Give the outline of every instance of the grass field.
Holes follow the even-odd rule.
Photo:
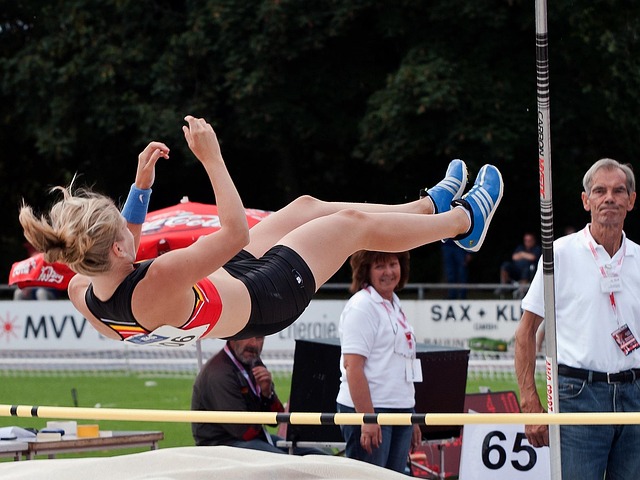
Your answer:
[[[190,408],[191,390],[193,379],[188,377],[178,378],[127,375],[119,376],[89,376],[85,375],[41,376],[31,374],[23,376],[0,376],[0,404],[19,405],[41,405],[71,407],[75,406],[86,407],[186,410]],[[101,430],[160,430],[164,432],[164,439],[160,444],[161,448],[194,445],[189,423],[174,423],[122,421],[103,421],[81,420],[78,424],[98,424]],[[493,391],[517,391],[515,379],[496,380],[492,379],[470,379],[467,383],[467,393],[478,393],[481,386],[489,388]],[[0,427],[9,426],[31,427],[40,429],[46,426],[47,419],[39,418],[0,417]],[[283,401],[289,397],[290,387],[290,375],[282,374],[274,377],[277,393]],[[130,449],[125,451],[117,451],[103,452],[104,456],[126,453],[132,453],[137,450]],[[99,452],[84,455],[96,456]],[[83,455],[79,454],[66,457],[78,457]]]

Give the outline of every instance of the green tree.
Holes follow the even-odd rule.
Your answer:
[[[120,195],[131,180],[136,167],[132,161],[151,137],[179,138],[179,122],[172,104],[173,86],[163,83],[162,71],[165,67],[164,46],[170,43],[176,30],[181,32],[183,12],[171,5],[180,2],[78,0],[74,1],[44,2],[31,0],[13,4],[15,9],[8,11],[0,37],[3,105],[2,109],[3,143],[17,156],[3,160],[1,167],[10,188],[3,192],[4,215],[11,228],[6,231],[9,248],[4,251],[3,266],[25,255],[16,218],[21,196],[36,205],[45,205],[50,199],[45,192],[49,187],[68,183],[76,172],[82,173],[85,181],[110,194]]]
[[[151,207],[158,208],[174,203],[185,194],[198,201],[214,202],[206,178],[185,147],[180,128],[184,114],[202,115],[214,123],[230,168],[247,206],[276,209],[303,192],[324,198],[393,203],[416,197],[418,189],[437,182],[451,157],[464,158],[474,172],[487,161],[500,166],[506,183],[504,200],[482,253],[474,259],[473,281],[496,281],[501,256],[509,254],[524,230],[538,230],[539,214],[536,133],[534,4],[521,0],[437,0],[429,2],[418,0],[190,0],[70,0],[50,2],[39,0],[5,1],[0,13],[1,149],[12,154],[1,156],[3,223],[0,274],[24,254],[16,212],[21,197],[43,208],[50,199],[45,188],[66,183],[79,171],[82,180],[115,197],[123,195],[132,179],[138,152],[152,139],[165,141],[171,148],[172,160],[161,163]],[[640,6],[624,0],[596,0],[588,3],[560,0],[549,4],[553,186],[558,231],[569,223],[579,227],[587,220],[579,202],[580,179],[585,167],[603,155],[634,163],[638,155],[640,61],[637,56],[640,27]],[[413,281],[438,281],[438,248],[427,247],[415,253]],[[636,222],[629,222],[626,233],[637,239]]]

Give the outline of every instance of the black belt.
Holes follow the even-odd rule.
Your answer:
[[[569,377],[585,380],[589,380],[593,382],[606,382],[610,384],[617,383],[629,383],[640,379],[640,369],[632,369],[614,373],[610,373],[593,371],[571,367],[564,365],[558,365],[558,374]]]

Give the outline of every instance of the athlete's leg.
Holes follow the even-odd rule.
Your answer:
[[[461,207],[442,214],[426,215],[403,213],[369,213],[356,210],[343,210],[328,216],[317,218],[302,225],[277,242],[290,247],[302,257],[313,272],[317,288],[324,284],[343,264],[350,255],[359,250],[398,252],[409,250],[445,238],[455,237],[468,231],[470,224],[469,216]]]
[[[460,206],[444,213],[433,215],[397,212],[369,212],[352,209],[341,210],[333,214],[313,219],[292,231],[278,242],[291,248],[303,258],[313,273],[317,289],[326,282],[342,265],[351,254],[359,250],[398,252],[409,250],[445,238],[453,238],[464,235],[465,239],[455,240],[459,245],[467,250],[476,251],[480,248],[492,217],[502,197],[503,183],[499,172],[495,167],[488,165],[480,170],[474,187],[463,198]]]
[[[245,250],[259,258],[268,250],[276,244],[286,235],[301,226],[315,219],[333,214],[346,209],[372,213],[389,213],[394,212],[399,213],[430,214],[434,213],[433,203],[429,197],[403,204],[393,205],[360,203],[330,202],[323,201],[310,196],[301,196],[281,209],[271,214],[250,229],[250,242]]]
[[[462,194],[467,183],[467,171],[466,166],[462,160],[457,159],[450,162],[444,179],[432,188],[425,190],[423,198],[412,202],[395,205],[390,205],[363,203],[325,202],[309,196],[303,196],[297,199],[279,211],[273,213],[250,230],[250,243],[245,249],[254,256],[260,257],[270,248],[280,241],[284,236],[298,227],[314,219],[332,214],[345,209],[349,209],[372,213],[387,213],[391,212],[404,213],[425,214],[442,213],[448,211],[452,200],[458,199]]]

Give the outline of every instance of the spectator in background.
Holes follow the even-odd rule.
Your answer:
[[[447,239],[442,245],[442,251],[443,267],[446,283],[466,284],[468,281],[468,266],[472,258],[470,253],[458,247],[452,239]],[[447,295],[448,299],[467,299],[467,289],[463,288],[457,289],[449,289]]]
[[[348,302],[341,315],[339,330],[341,345],[341,383],[337,399],[337,411],[347,413],[410,413],[414,412],[415,398],[414,381],[422,381],[422,372],[416,356],[416,343],[413,329],[408,323],[395,292],[405,286],[409,275],[409,252],[391,253],[360,251],[352,255],[350,262],[352,270],[352,282],[350,290],[355,293]],[[358,425],[342,425],[341,430],[346,442],[345,456],[404,473],[411,447],[419,445],[422,433],[417,425],[395,426],[372,424]]]
[[[13,300],[55,300],[58,296],[53,289],[46,288],[42,287],[26,287],[24,288],[15,288],[13,296]]]
[[[284,412],[284,407],[277,395],[271,374],[260,358],[264,343],[264,337],[254,337],[243,340],[228,340],[224,348],[207,362],[196,378],[193,388],[191,410],[220,411],[273,412]],[[276,444],[281,438],[268,432],[263,424],[236,424],[192,423],[192,433],[197,446],[224,445],[280,453],[288,453],[287,449],[277,447]],[[314,449],[294,449],[294,454],[324,453]]]
[[[530,283],[536,271],[538,260],[541,255],[541,248],[537,243],[536,236],[530,232],[525,232],[523,236],[523,240],[522,244],[518,245],[511,256],[511,260],[503,263],[500,269],[500,282],[503,284],[513,283],[526,284]],[[520,291],[524,294],[521,287]]]

